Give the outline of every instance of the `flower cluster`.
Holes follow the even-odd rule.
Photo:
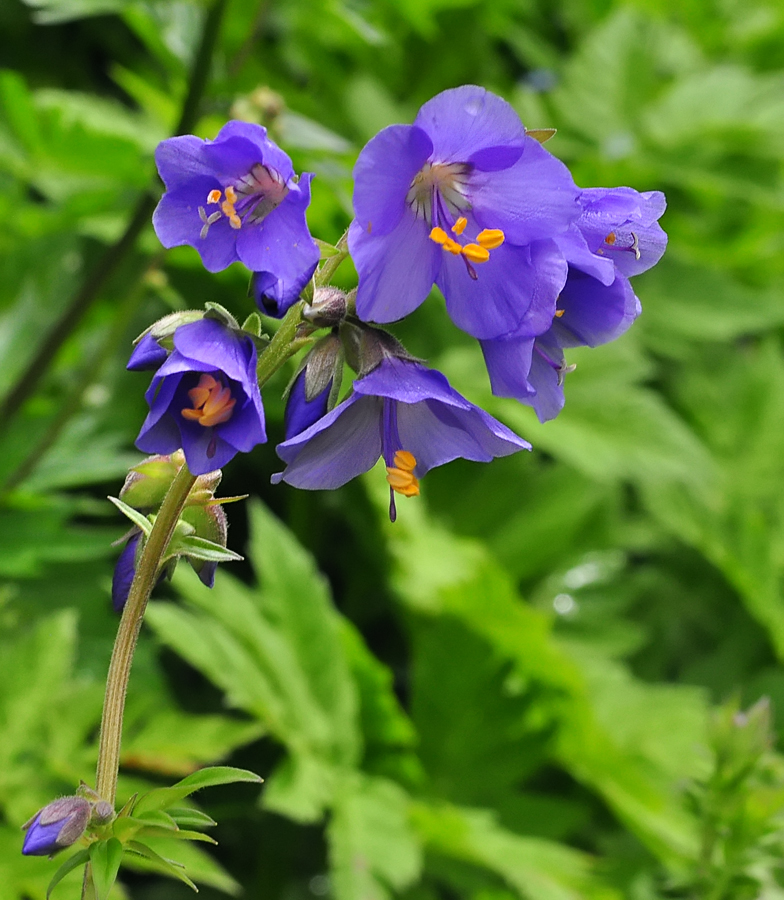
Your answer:
[[[295,175],[290,160],[258,125],[230,121],[211,142],[187,135],[162,142],[155,157],[166,188],[153,220],[163,246],[191,245],[211,272],[238,261],[250,269],[250,292],[262,312],[291,322],[288,347],[260,337],[258,328],[241,328],[226,311],[187,312],[162,320],[138,341],[128,368],[156,370],[147,395],[150,411],[136,442],[147,453],[170,454],[181,448],[191,473],[204,476],[267,439],[259,385],[299,347],[309,347],[287,391],[285,438],[276,449],[285,467],[272,478],[303,489],[334,489],[384,460],[390,492],[390,516],[395,519],[395,495],[416,496],[427,471],[457,457],[484,462],[531,446],[452,388],[443,375],[413,357],[380,325],[395,322],[415,310],[437,285],[453,323],[480,343],[493,393],[531,405],[542,422],[557,415],[564,404],[565,350],[579,346],[594,347],[620,336],[641,312],[628,278],[654,265],[664,252],[667,237],[657,223],[666,205],[660,192],[639,193],[629,187],[578,189],[567,168],[542,145],[553,131],[528,131],[507,101],[471,84],[442,92],[423,106],[412,125],[393,125],[380,132],[360,152],[354,172],[354,217],[345,242],[327,252],[323,268],[316,273],[319,251],[305,223],[312,174]],[[116,570],[117,606],[123,602],[143,542],[139,531],[131,533]],[[358,288],[348,294],[328,285],[328,276],[349,252],[358,272]],[[357,373],[341,400],[344,362]]]

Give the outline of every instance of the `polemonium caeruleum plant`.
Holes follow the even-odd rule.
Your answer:
[[[335,489],[384,461],[392,522],[397,517],[396,496],[416,497],[427,471],[457,458],[487,462],[531,445],[451,387],[443,375],[409,353],[381,324],[393,323],[415,310],[437,284],[454,323],[481,343],[493,392],[532,405],[542,421],[558,415],[564,403],[565,349],[606,343],[629,328],[641,310],[628,278],[656,264],[667,243],[658,221],[665,208],[663,195],[626,188],[578,189],[565,166],[542,145],[552,131],[528,131],[508,103],[476,85],[444,91],[423,106],[413,124],[387,127],[364,147],[355,166],[354,221],[335,247],[313,241],[306,220],[312,175],[295,176],[291,162],[258,125],[229,121],[212,141],[185,134],[162,142],[155,157],[166,189],[152,219],[163,246],[191,245],[211,273],[238,261],[249,270],[250,292],[261,312],[281,320],[272,337],[263,336],[260,316],[252,311],[241,327],[230,312],[214,304],[165,317],[138,339],[127,367],[154,372],[146,397],[150,409],[135,444],[150,456],[132,469],[115,505],[132,521],[114,573],[113,603],[122,616],[108,677],[95,790],[83,786],[78,796],[55,801],[36,814],[27,826],[24,853],[49,854],[69,845],[82,845],[58,874],[86,862],[84,897],[105,897],[126,852],[147,856],[175,876],[188,880],[177,863],[159,859],[144,839],[164,832],[183,840],[201,837],[179,823],[177,804],[200,787],[237,780],[258,781],[254,773],[226,768],[200,770],[177,784],[134,799],[114,812],[124,700],[136,638],[151,590],[185,557],[210,588],[218,563],[240,558],[226,547],[227,519],[216,491],[223,465],[267,440],[261,390],[289,358],[303,354],[286,394],[285,439],[276,449],[284,467],[271,480],[307,490]],[[357,268],[358,286],[348,293],[329,285],[334,272],[350,254]],[[342,385],[344,362],[356,374],[352,384]]]

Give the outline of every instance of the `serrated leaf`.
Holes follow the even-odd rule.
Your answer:
[[[149,519],[136,510],[131,507],[118,498],[110,496],[106,499],[108,499],[143,532],[146,537],[149,537],[153,526]]]
[[[47,900],[49,899],[53,890],[65,876],[75,869],[89,861],[90,857],[90,852],[86,849],[78,852],[66,860],[59,868],[53,876],[48,886],[46,893]]]
[[[91,845],[89,849],[89,854],[96,897],[96,900],[107,900],[110,891],[116,879],[123,856],[124,850],[123,845],[115,837],[105,841],[99,841]]]

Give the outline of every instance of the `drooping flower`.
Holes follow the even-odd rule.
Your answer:
[[[509,103],[479,87],[470,85],[442,92],[423,106],[412,125],[391,125],[373,138],[361,152],[355,168],[354,208],[356,217],[349,231],[349,247],[360,277],[355,309],[365,321],[390,322],[409,314],[424,300],[435,282],[443,293],[450,316],[460,328],[477,338],[490,339],[516,330],[532,304],[552,305],[566,279],[566,264],[555,241],[580,214],[578,191],[566,167],[529,135]]]
[[[307,489],[335,489],[371,468],[381,456],[386,463],[390,490],[390,518],[395,521],[394,493],[412,497],[419,493],[419,481],[430,469],[459,457],[476,461],[486,461],[531,447],[527,442],[454,390],[443,375],[413,360],[386,356],[373,370],[355,381],[349,397],[305,430],[278,445],[276,452],[287,465],[284,471],[273,476],[273,483],[284,481],[296,487]]]
[[[182,448],[190,471],[195,475],[202,475],[223,467],[239,452],[247,452],[266,439],[263,407],[256,377],[257,349],[249,336],[231,329],[215,319],[206,318],[178,328],[174,335],[174,350],[158,370],[146,394],[150,410],[135,444],[146,453],[167,454]]]
[[[665,209],[665,198],[660,192],[639,193],[630,188],[591,189],[581,192],[580,201],[583,212],[580,218],[558,241],[569,264],[567,280],[548,322],[530,317],[513,333],[494,340],[480,341],[494,392],[498,396],[512,397],[533,407],[542,422],[554,418],[564,405],[563,377],[575,367],[566,364],[564,349],[580,346],[594,347],[616,339],[628,329],[642,309],[627,277],[643,272],[657,263],[666,249],[667,238],[657,221]]]
[[[311,277],[318,261],[319,251],[308,230],[305,211],[310,201],[310,172],[296,178],[290,158],[268,138],[262,125],[230,120],[212,141],[188,135],[166,139],[156,149],[156,163],[167,190],[152,216],[156,234],[166,248],[189,244],[198,251],[206,268],[214,273],[237,261],[241,262],[262,280],[264,292],[279,306],[291,305]]]
[[[88,800],[77,796],[69,796],[60,798],[48,804],[35,815],[24,827],[26,831],[21,852],[26,855],[50,856],[75,843],[82,835],[86,829],[91,817],[93,806]]]

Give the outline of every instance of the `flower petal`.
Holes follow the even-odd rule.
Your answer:
[[[174,353],[159,371],[159,375],[165,375],[177,371],[206,371],[219,370],[225,373],[228,378],[241,383],[244,387],[248,387],[251,380],[249,371],[255,376],[256,354],[255,346],[249,337],[239,334],[213,318],[207,317],[180,327],[174,333],[174,347],[186,362],[178,361]],[[199,369],[199,364],[205,368]]]
[[[535,388],[528,382],[528,376],[531,366],[535,338],[531,337],[488,340],[480,342],[490,380],[492,392],[496,396],[513,398],[525,402],[529,402],[528,398],[535,392]]]
[[[405,199],[413,179],[433,152],[433,145],[426,133],[417,127],[405,125],[394,125],[386,128],[369,141],[361,151],[354,169],[354,185],[353,202],[356,216],[362,228],[377,236],[389,233],[398,223],[406,208]]]
[[[554,241],[540,241],[528,247],[520,247],[510,243],[506,243],[492,251],[487,262],[475,266],[477,280],[470,278],[463,258],[444,253],[444,258],[437,282],[445,298],[450,316],[457,326],[478,339],[489,339],[514,332],[518,328],[531,307],[553,314],[557,297],[566,280],[567,264]]]
[[[381,456],[382,449],[381,434],[379,426],[383,402],[375,397],[364,397],[355,394],[297,436],[278,445],[276,451],[287,466],[283,472],[274,474],[271,482],[278,483],[282,480],[296,487],[307,489],[335,489],[371,468]]]
[[[310,182],[313,176],[309,173],[304,173],[299,184],[293,186],[282,203],[268,214],[260,223],[242,227],[237,236],[237,253],[242,262],[255,273],[264,273],[260,282],[266,289],[267,295],[275,302],[277,315],[283,314],[296,299],[315,271],[319,258],[319,250],[309,232],[306,219],[306,210],[310,202]]]
[[[424,130],[433,141],[433,160],[437,162],[473,162],[481,169],[483,160],[482,151],[503,146],[514,148],[507,152],[506,163],[513,159],[514,149],[520,149],[525,141],[525,129],[517,113],[507,102],[483,88],[475,85],[466,85],[444,91],[423,105],[413,124]],[[490,154],[484,158],[484,164],[492,167],[498,164],[498,156]]]
[[[408,210],[392,231],[383,235],[370,234],[355,220],[349,229],[349,247],[359,275],[359,282],[356,303],[357,314],[362,320],[382,323],[395,321],[411,313],[426,299],[435,280],[441,261],[442,250],[428,238],[427,226]]]
[[[516,163],[508,168],[487,172],[476,170],[472,175],[470,185],[470,197],[476,219],[483,228],[499,228],[504,231],[507,241],[523,245],[535,240],[551,238],[565,231],[581,212],[577,199],[578,191],[566,166],[532,138],[527,137],[522,155]]]
[[[569,275],[558,304],[564,311],[561,317],[554,319],[549,334],[549,339],[560,347],[589,346],[594,347],[613,340],[625,332],[640,313],[641,309],[639,301],[626,278],[619,273],[612,285],[606,286],[578,270],[570,269]]]

